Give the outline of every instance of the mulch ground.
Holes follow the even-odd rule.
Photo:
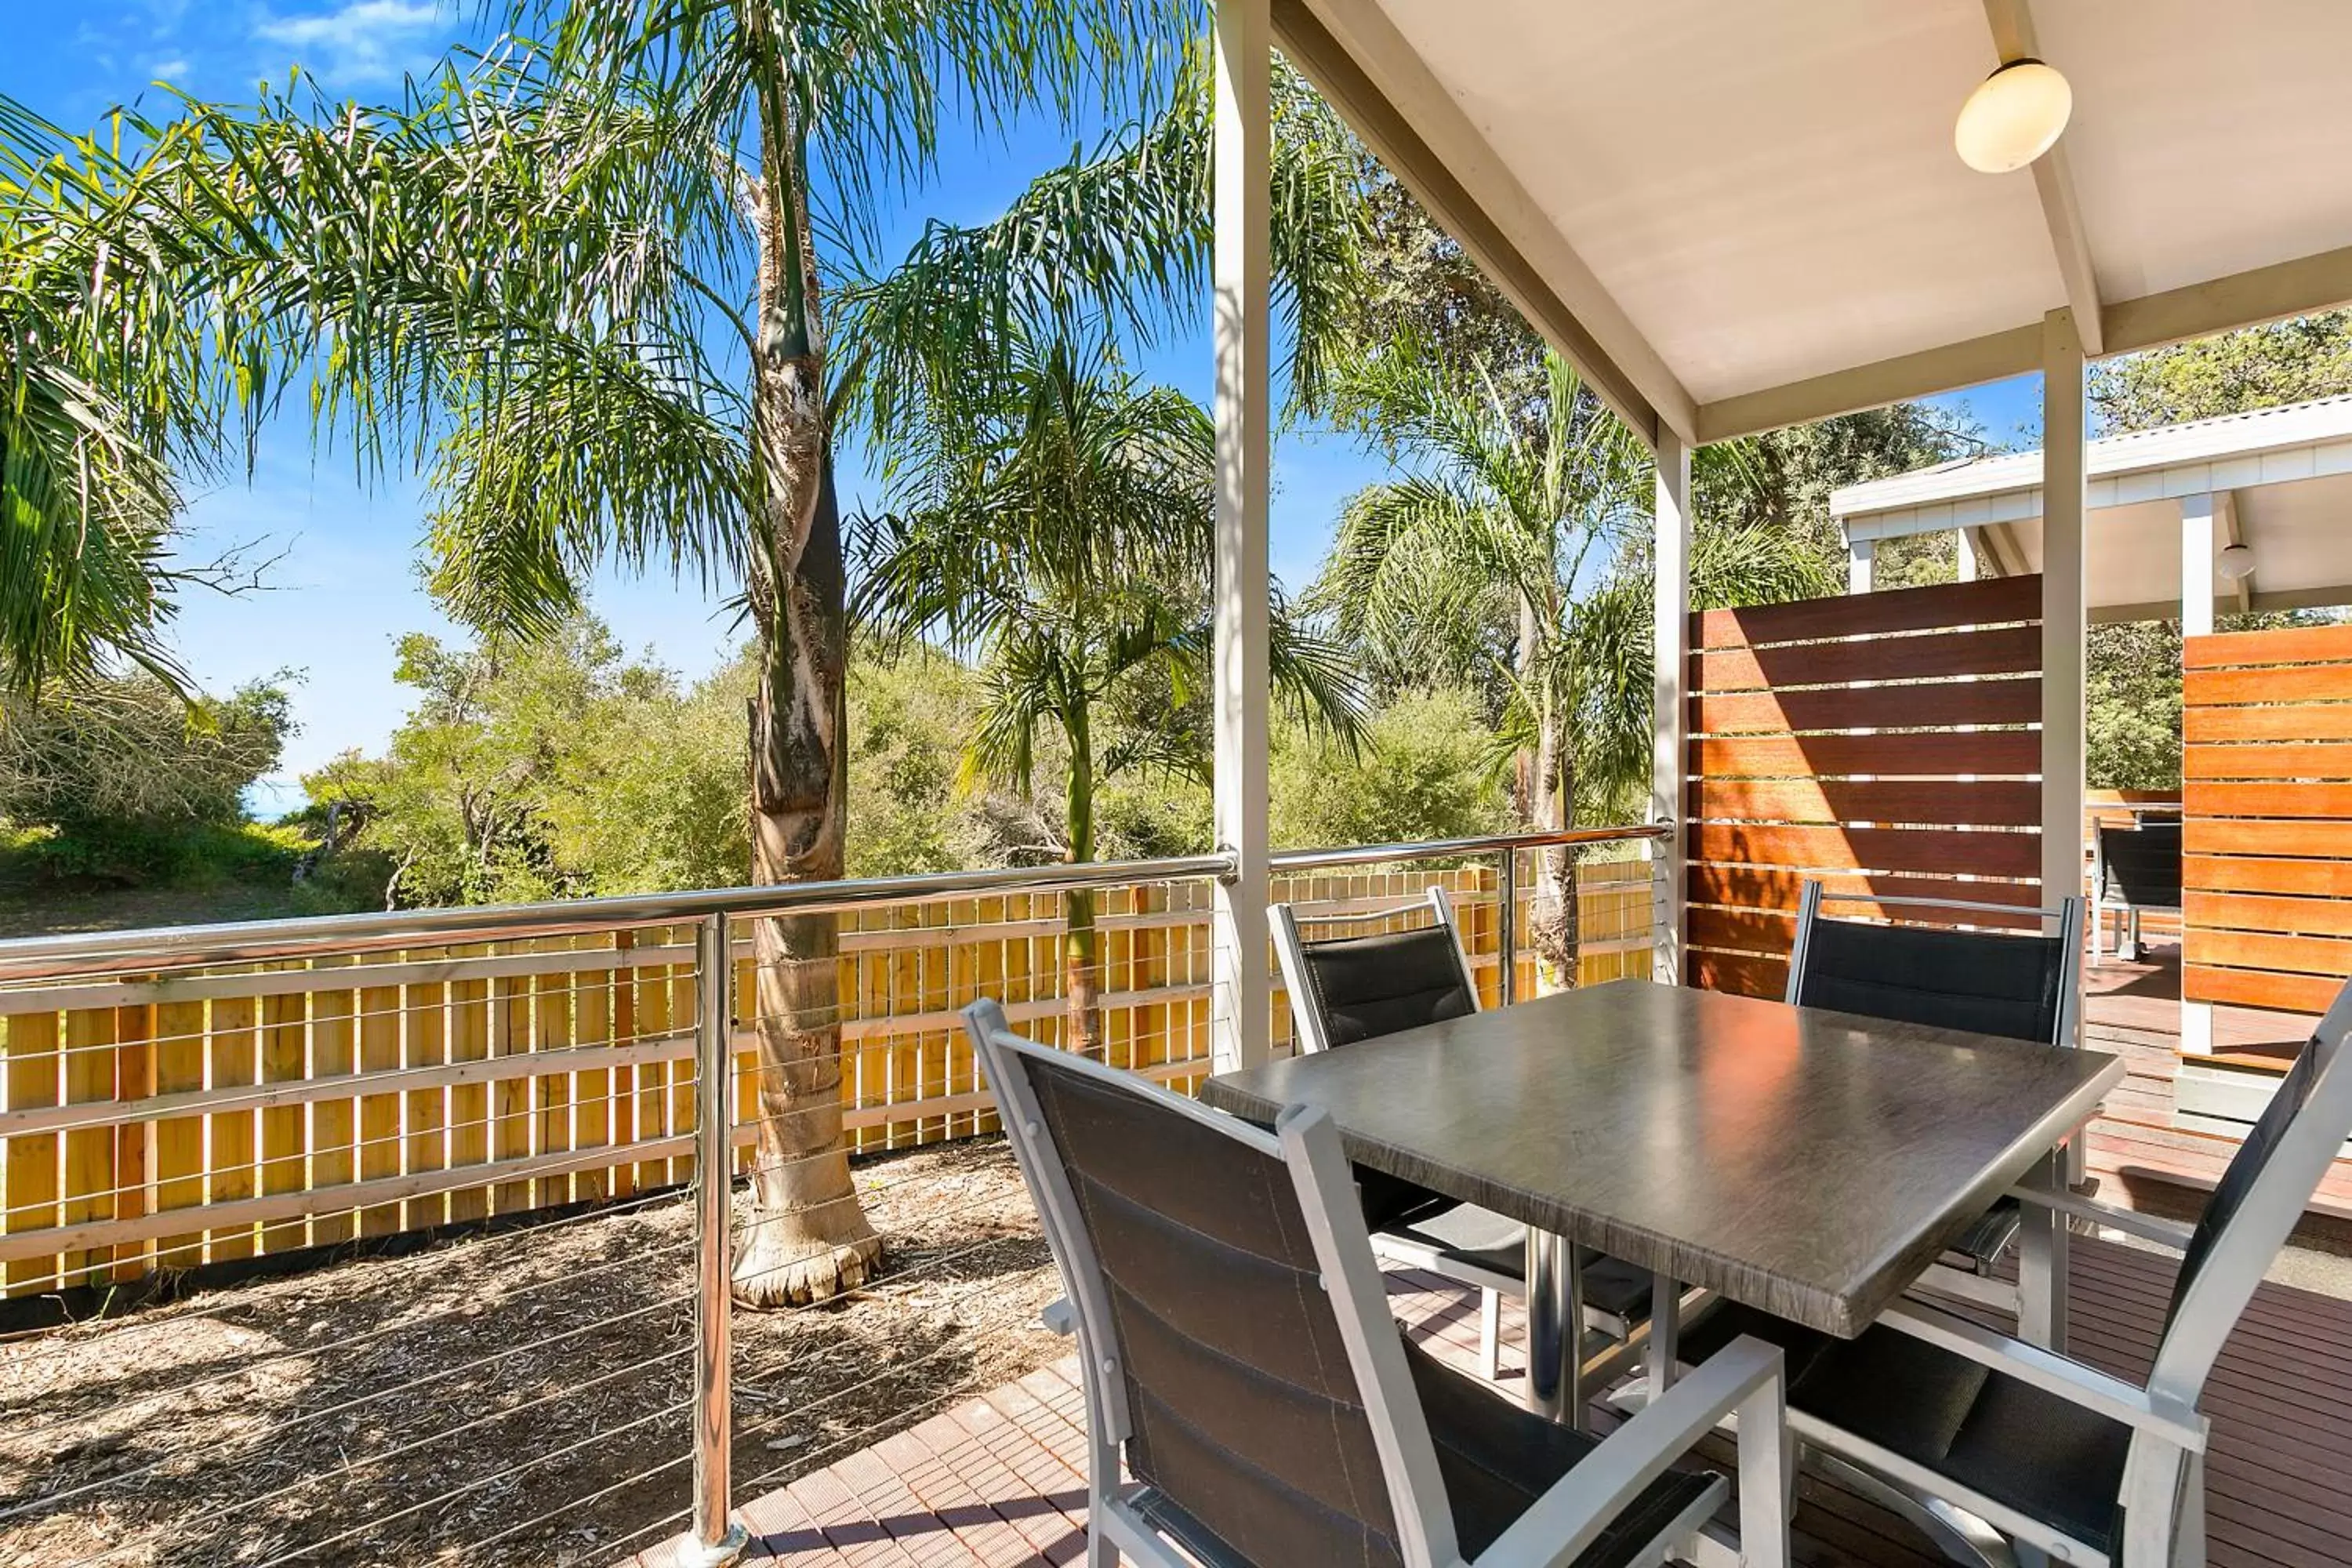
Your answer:
[[[206,1293],[129,1316],[0,1343],[0,1565],[321,1563],[605,1563],[684,1528],[689,1479],[693,1254],[688,1206],[675,1195],[395,1258],[365,1259]],[[1037,1319],[1059,1288],[1017,1173],[1002,1141],[986,1138],[860,1163],[856,1175],[869,1216],[889,1243],[888,1274],[873,1287],[824,1307],[736,1314],[734,1495],[741,1501],[1067,1352]]]

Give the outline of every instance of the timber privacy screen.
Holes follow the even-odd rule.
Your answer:
[[[2324,1012],[2352,968],[2352,626],[2315,626],[2189,637],[2184,645],[2184,1000],[2314,1014]]]
[[[2037,574],[1694,614],[1690,635],[1686,981],[1706,988],[1776,997],[1783,994],[1801,881],[1819,878],[1831,894],[1955,898],[2031,909],[2040,904],[2041,579]],[[1865,905],[1836,904],[1830,913],[1867,918],[1878,912]],[[1970,924],[2002,924],[2001,917],[1972,914]]]

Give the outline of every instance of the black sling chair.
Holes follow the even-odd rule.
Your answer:
[[[1858,1340],[1836,1341],[1743,1307],[1724,1307],[1683,1338],[1684,1359],[1701,1365],[1715,1347],[1768,1337],[1789,1352],[1790,1426],[1808,1448],[1832,1455],[1880,1487],[1881,1496],[1955,1549],[1992,1563],[2003,1554],[1977,1546],[1990,1531],[2076,1568],[2170,1568],[2204,1560],[2203,1477],[2209,1423],[2198,1405],[2220,1352],[2352,1131],[2352,1062],[2343,1047],[2352,1025],[2352,985],[2345,986],[2215,1186],[2194,1229],[2057,1191],[2014,1188],[2019,1199],[2136,1237],[2182,1256],[2147,1384],[2135,1384],[1929,1305],[1901,1301]]]
[[[1300,1050],[1335,1049],[1478,1010],[1477,990],[1444,889],[1433,887],[1416,903],[1362,914],[1309,915],[1285,902],[1269,906],[1269,915]],[[1489,1380],[1497,1375],[1500,1300],[1526,1297],[1526,1227],[1489,1210],[1454,1200],[1384,1173],[1359,1167],[1356,1173],[1376,1253],[1394,1265],[1420,1268],[1481,1289],[1481,1365]],[[1649,1315],[1654,1280],[1648,1272],[1588,1249],[1580,1258],[1584,1328],[1624,1345]],[[1392,921],[1424,906],[1434,918],[1419,928],[1307,940],[1300,928]]]
[[[1830,895],[1817,879],[1804,882],[1785,999],[1791,1004],[2059,1046],[2074,1044],[2080,992],[2085,902],[2070,897],[2056,910],[2042,910],[1940,899]],[[1957,1238],[1927,1281],[1954,1294],[2014,1310],[2015,1291],[1993,1281],[1994,1271],[2022,1227],[2017,1202],[2003,1198]],[[2042,915],[2058,927],[2055,934],[1841,921],[1822,915],[1823,903],[1857,902],[1880,907],[1897,917],[1927,910],[1966,919],[1969,914]]]
[[[1788,1560],[1780,1352],[1761,1344],[1735,1346],[1602,1442],[1526,1411],[1413,1348],[1392,1321],[1337,1131],[1326,1112],[1291,1107],[1270,1131],[1197,1105],[1131,1074],[1034,1045],[1011,1033],[996,1003],[982,1000],[963,1014],[1057,1264],[1075,1321],[1088,1416],[1088,1568],[1115,1568],[1122,1554],[1150,1568],[1308,1568],[1312,1565],[1643,1568],[1666,1559],[1782,1568]],[[1739,1542],[1728,1546],[1707,1521],[1729,1495],[1722,1476],[1672,1468],[1718,1423],[1737,1415]]]

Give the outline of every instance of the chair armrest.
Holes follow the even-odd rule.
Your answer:
[[[1932,1344],[2138,1430],[2149,1432],[2189,1452],[2203,1453],[2207,1440],[2207,1422],[2192,1406],[1936,1308],[1905,1299],[1883,1311],[1879,1324]]]
[[[2128,1233],[2177,1252],[2184,1250],[2194,1228],[2176,1221],[2112,1206],[2070,1193],[2020,1185],[2009,1188],[2009,1195],[2027,1204]]]
[[[1789,1451],[1781,1351],[1752,1337],[1742,1336],[1671,1387],[1552,1486],[1475,1560],[1476,1568],[1561,1568],[1583,1554],[1633,1499],[1727,1418],[1738,1415],[1741,1556],[1758,1568],[1779,1568],[1787,1563],[1788,1523],[1783,1476]]]
[[[1046,1304],[1041,1310],[1040,1319],[1042,1325],[1051,1332],[1063,1337],[1071,1337],[1076,1333],[1077,1326],[1076,1313],[1073,1305],[1066,1298],[1059,1298]]]

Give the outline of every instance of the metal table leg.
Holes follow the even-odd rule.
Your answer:
[[[1678,1352],[1681,1288],[1666,1275],[1655,1274],[1653,1279],[1650,1334],[1646,1354],[1647,1394],[1653,1403],[1665,1395],[1675,1381]]]
[[[1527,1407],[1555,1421],[1580,1426],[1586,1419],[1581,1362],[1583,1302],[1580,1262],[1576,1247],[1564,1238],[1530,1227],[1527,1236],[1526,1258],[1528,1325],[1528,1369],[1525,1397]]]
[[[2063,1353],[2066,1342],[2066,1283],[2069,1230],[2063,1217],[2044,1206],[2023,1205],[2019,1246],[2019,1336],[2024,1342]],[[2055,1191],[2063,1185],[2065,1152],[2055,1149],[2037,1162],[2021,1184],[2029,1187]]]

